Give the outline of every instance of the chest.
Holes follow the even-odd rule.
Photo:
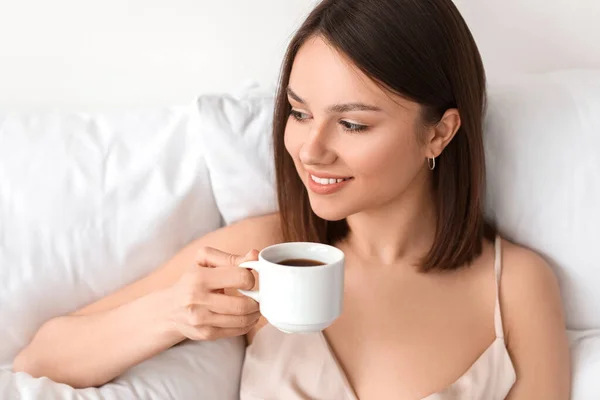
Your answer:
[[[325,331],[325,336],[334,356],[343,370],[350,385],[360,399],[381,399],[392,398],[421,399],[432,393],[441,391],[464,374],[494,340],[493,316],[495,300],[493,281],[489,284],[473,282],[473,278],[456,276],[435,277],[419,275],[409,277],[395,275],[391,273],[370,273],[366,275],[349,271],[346,275],[344,310],[342,316]]]

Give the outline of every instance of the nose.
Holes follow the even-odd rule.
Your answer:
[[[331,144],[328,135],[328,133],[325,126],[320,126],[311,130],[305,141],[302,145],[299,154],[300,161],[306,165],[328,165],[333,163],[337,158],[335,151],[331,148]]]

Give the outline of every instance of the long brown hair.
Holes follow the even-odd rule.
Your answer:
[[[287,99],[287,89],[294,60],[299,49],[308,38],[318,35],[339,51],[349,57],[360,70],[384,88],[422,105],[424,124],[436,124],[448,108],[457,108],[461,116],[461,128],[436,161],[437,165],[432,175],[437,214],[437,226],[433,245],[420,266],[422,271],[437,269],[450,270],[470,263],[481,251],[485,225],[482,208],[485,179],[485,166],[482,134],[485,105],[485,73],[477,46],[465,22],[451,0],[323,0],[310,14],[292,39],[283,62],[275,105],[273,128],[274,150],[278,199],[283,236],[286,241],[310,241],[332,244],[346,236],[350,230],[346,221],[325,221],[312,211],[306,190],[284,145],[284,133],[291,107]]]

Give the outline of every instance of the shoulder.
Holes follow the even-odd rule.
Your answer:
[[[527,330],[531,332],[541,328],[545,329],[549,327],[564,329],[563,316],[563,310],[558,281],[553,271],[545,259],[539,254],[529,249],[506,240],[502,240],[502,263],[501,290],[500,294],[505,332],[508,343],[513,339],[517,340],[523,331]]]
[[[271,245],[282,242],[284,237],[281,232],[279,212],[265,215],[253,217],[238,221],[213,232],[206,236],[205,244],[233,254],[244,254],[253,249],[260,250]]]
[[[568,398],[570,383],[570,363],[569,348],[558,281],[548,263],[538,254],[521,246],[502,240],[502,272],[500,288],[500,298],[505,342],[515,369],[517,379],[509,398],[528,398],[563,399]]]
[[[539,254],[534,251],[504,239],[502,241],[502,283],[510,297],[517,296],[521,296],[534,290],[547,290],[557,288],[558,284],[556,277],[553,271],[546,260]]]
[[[556,276],[546,260],[539,254],[534,251],[504,239],[502,239],[502,286],[508,301],[515,300],[531,299],[533,294],[542,295],[558,294],[558,282]]]

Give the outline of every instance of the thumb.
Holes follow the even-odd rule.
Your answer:
[[[241,258],[241,262],[252,261],[257,261],[259,252],[255,249],[252,249]]]

